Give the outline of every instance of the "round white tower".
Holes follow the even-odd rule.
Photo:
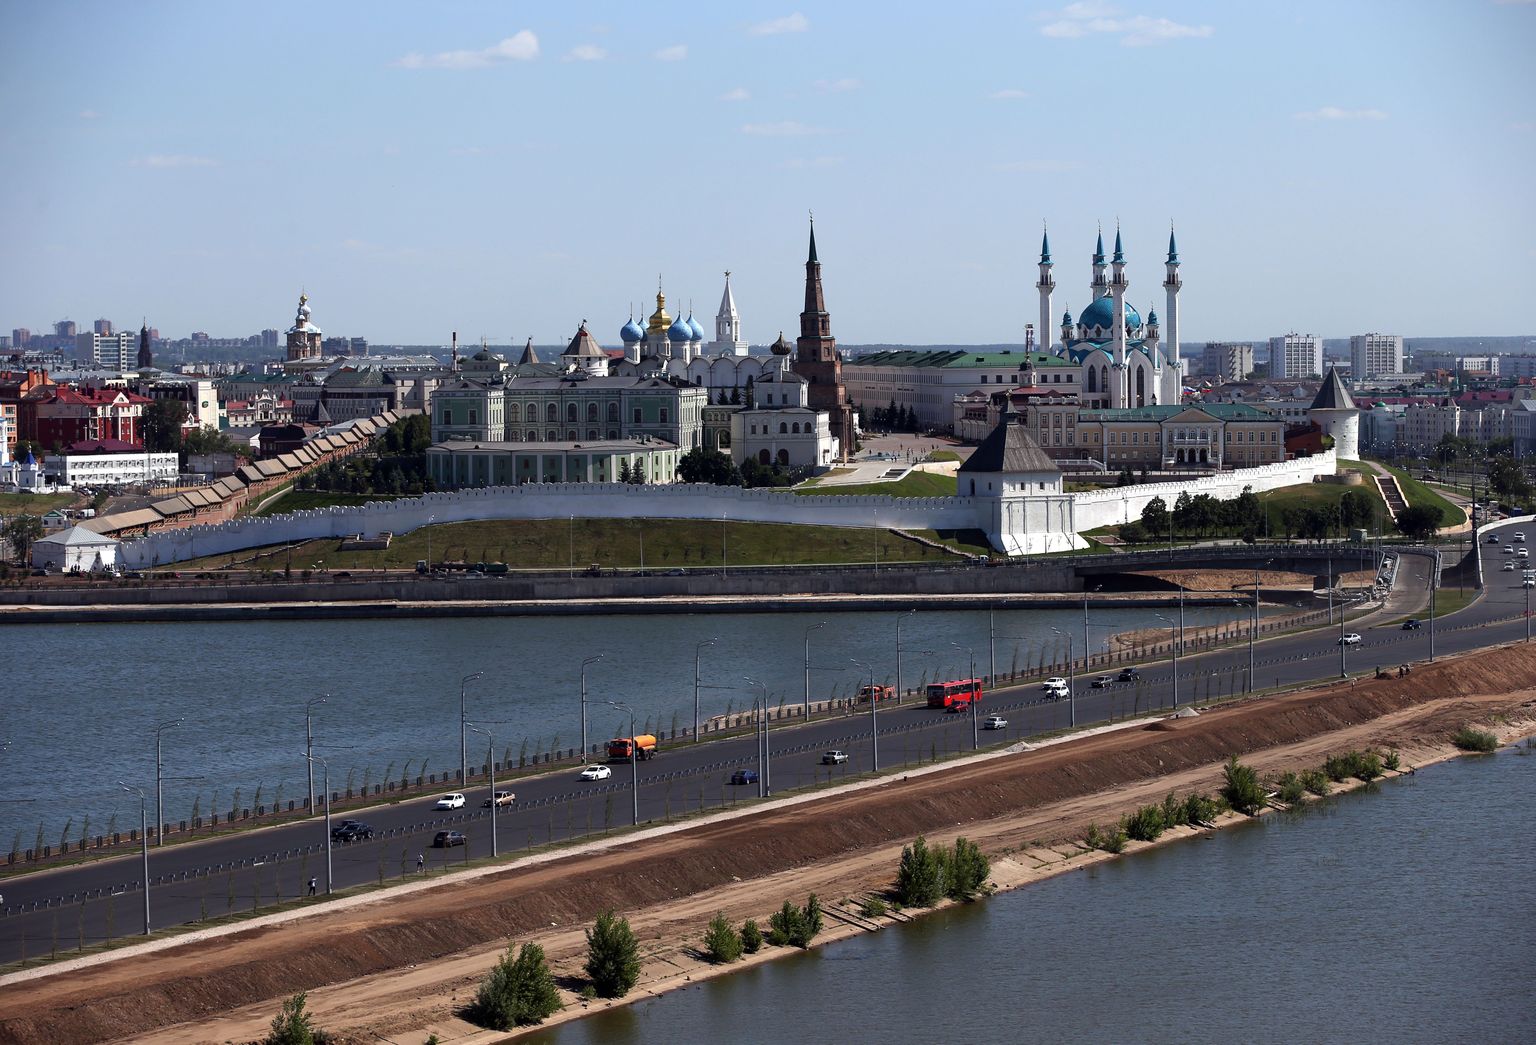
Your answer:
[[[1337,457],[1341,460],[1359,460],[1358,432],[1359,428],[1359,411],[1334,367],[1330,368],[1308,412],[1309,418],[1321,428],[1324,434],[1332,438]]]

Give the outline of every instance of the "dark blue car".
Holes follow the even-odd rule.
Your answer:
[[[750,769],[742,769],[734,772],[729,780],[732,785],[739,785],[754,784],[758,782],[759,778],[757,771]]]

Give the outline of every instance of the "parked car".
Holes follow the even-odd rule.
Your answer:
[[[849,760],[849,755],[844,751],[835,749],[824,752],[821,757],[821,764],[826,765],[834,765],[847,763]]]
[[[729,781],[731,785],[744,785],[757,783],[759,779],[759,775],[756,770],[748,769],[742,769],[734,772]]]
[[[1139,669],[1132,667],[1127,667],[1121,669],[1117,676],[1118,681],[1126,682],[1131,681],[1140,681],[1141,675]]]
[[[1410,630],[1419,630],[1422,622],[1417,619],[1408,619],[1403,622],[1401,629],[1405,631]]]
[[[1361,641],[1361,636],[1357,633],[1348,633],[1338,640],[1338,644],[1346,646],[1358,645]]]
[[[375,831],[366,823],[353,819],[346,819],[333,827],[331,834],[332,841],[344,844],[353,841],[371,839]]]
[[[611,768],[605,765],[601,765],[593,764],[584,768],[579,775],[579,779],[583,781],[592,781],[608,779],[612,776],[612,772]]]
[[[510,791],[498,790],[494,796],[494,804],[498,807],[509,807],[515,802],[515,793]],[[482,801],[482,808],[490,808],[493,803],[492,797],[489,797]]]
[[[1042,690],[1050,690],[1067,687],[1068,683],[1067,679],[1060,677],[1049,677],[1041,685]]]
[[[1098,676],[1091,681],[1091,688],[1098,689],[1108,688],[1114,681],[1113,676],[1107,674]]]
[[[446,848],[465,845],[467,841],[465,834],[455,829],[436,832],[432,845],[436,848]]]
[[[458,809],[464,807],[466,803],[466,797],[461,793],[450,793],[439,798],[435,805],[435,809],[444,810]]]
[[[982,728],[988,730],[1002,730],[1007,728],[1008,724],[1007,719],[997,715],[993,715],[984,720],[982,724]]]

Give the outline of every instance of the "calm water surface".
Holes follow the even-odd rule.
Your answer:
[[[1306,810],[1112,862],[895,928],[703,983],[697,987],[582,1020],[528,1039],[541,1045],[619,1045],[662,1042],[1410,1042],[1529,1042],[1536,1033],[1536,940],[1529,925],[1535,887],[1536,759],[1507,750],[1496,756],[1459,760]]]
[[[162,733],[167,819],[189,818],[197,800],[202,814],[229,809],[238,786],[243,805],[289,800],[305,797],[304,702],[329,693],[314,719],[317,753],[329,756],[333,789],[403,776],[408,759],[411,774],[451,771],[459,763],[459,679],[481,670],[486,678],[468,685],[468,716],[498,736],[498,756],[579,745],[579,665],[597,653],[606,658],[588,668],[589,737],[595,741],[623,733],[618,714],[602,701],[627,700],[656,729],[691,726],[697,643],[717,639],[701,656],[703,716],[748,706],[757,692],[742,676],[762,680],[775,703],[803,699],[806,628],[824,619],[828,626],[811,634],[812,699],[849,695],[860,683],[856,657],[894,683],[897,613],[839,613],[476,618],[442,620],[58,625],[6,628],[12,672],[0,682],[0,742],[11,741],[0,775],[0,852],[33,846],[40,820],[50,845],[69,819],[73,839],[88,815],[93,833],[137,823],[137,800],[120,792],[118,780],[153,789],[155,725],[184,716],[185,724]],[[971,657],[951,644],[974,648],[977,673],[987,672],[989,622],[987,612],[919,612],[902,625],[902,681],[909,689],[936,677],[966,677]],[[1082,612],[1063,609],[998,612],[995,617],[997,671],[1065,656],[1065,641],[1049,631],[1055,625],[1082,644]],[[1090,638],[1097,647],[1116,630],[1159,626],[1152,609],[1093,612]],[[1187,608],[1188,625],[1230,620],[1240,608]],[[485,755],[478,742],[470,761]]]

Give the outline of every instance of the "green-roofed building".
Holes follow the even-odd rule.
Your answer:
[[[1285,461],[1285,418],[1249,404],[1203,404],[1159,405],[1117,409],[1081,410],[1070,437],[1087,457],[1100,461],[1107,470],[1164,470],[1190,466],[1196,469],[1248,467]]]

